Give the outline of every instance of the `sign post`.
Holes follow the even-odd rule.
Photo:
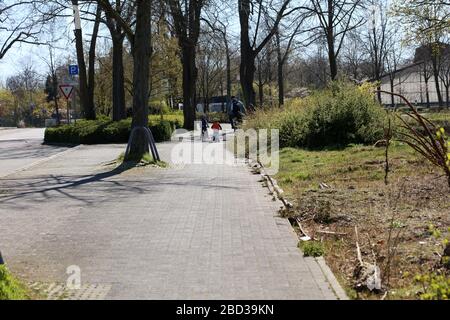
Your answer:
[[[60,90],[66,99],[67,101],[67,123],[70,124],[70,101],[74,88],[74,86],[65,84],[66,85],[61,85],[59,86]]]

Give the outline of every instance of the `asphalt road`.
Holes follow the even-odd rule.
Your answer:
[[[13,173],[22,168],[27,167],[63,151],[68,149],[65,147],[43,145],[45,129],[4,129],[0,131],[0,177],[3,177]]]

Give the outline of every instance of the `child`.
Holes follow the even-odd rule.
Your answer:
[[[206,115],[203,115],[201,121],[202,119],[202,133],[201,138],[202,136],[202,142],[207,140],[209,139],[208,132],[209,125],[207,119]]]
[[[219,133],[220,135],[220,130],[223,130],[219,122],[217,121],[215,121],[212,126],[211,128],[212,128],[214,132],[213,137],[213,142],[219,142],[220,140]]]

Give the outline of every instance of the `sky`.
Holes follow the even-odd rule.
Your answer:
[[[45,75],[48,68],[45,59],[48,59],[48,47],[16,43],[16,44],[6,55],[0,62],[0,86],[5,84],[7,78],[18,73],[22,69],[26,66],[32,65],[34,69],[38,74]],[[57,60],[66,60],[70,57],[73,62],[75,59],[75,47],[73,30],[74,26],[72,14],[72,10],[68,9],[65,13],[68,17],[59,22],[60,26],[55,28],[63,29],[58,31],[55,33],[67,35],[64,39],[58,41],[57,45],[60,49],[56,51]],[[83,22],[83,32],[85,40],[89,38],[89,31],[92,30],[92,25],[88,22]],[[238,24],[231,20],[233,33],[237,33],[238,29]],[[100,38],[98,46],[100,47],[106,48],[105,41]],[[103,25],[101,35],[107,35],[107,31]]]
[[[32,66],[37,73],[44,76],[48,71],[47,61],[49,56],[49,48],[45,45],[33,45],[20,43],[16,43],[6,54],[4,58],[0,60],[0,85],[4,85],[7,78],[18,73],[26,66]],[[75,60],[75,56],[74,27],[73,18],[69,16],[72,15],[72,10],[68,9],[64,14],[70,17],[60,20],[54,28],[59,29],[55,32],[59,35],[64,34],[65,36],[60,40],[53,44],[58,48],[55,50],[56,60],[65,60],[69,58]],[[88,25],[86,23],[82,26],[87,29]],[[44,41],[42,38],[40,41]]]

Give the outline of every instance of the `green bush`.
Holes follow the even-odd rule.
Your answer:
[[[26,294],[24,289],[20,283],[13,277],[11,275],[7,269],[5,265],[0,265],[0,300],[22,300],[26,299]]]
[[[325,249],[322,243],[317,241],[301,241],[298,246],[303,252],[304,256],[309,257],[319,257],[324,255],[325,253]]]
[[[414,280],[418,284],[422,286],[423,290],[419,295],[421,300],[448,300],[450,297],[450,277],[444,274],[428,273],[430,274],[417,275]]]
[[[349,144],[370,144],[382,138],[383,134],[383,122],[385,114],[382,108],[376,101],[370,87],[364,86],[360,87],[346,83],[336,83],[331,87],[325,90],[317,91],[307,98],[300,100],[295,100],[283,109],[277,109],[258,111],[249,121],[246,127],[252,127],[258,129],[280,129],[280,147],[296,147],[317,148],[329,146],[345,146]]]
[[[83,120],[79,121],[75,124],[51,128],[47,128],[45,132],[45,143],[51,143],[82,144],[98,144],[121,143],[127,143],[131,132],[131,119],[124,120],[117,122],[105,119],[90,121]],[[179,120],[163,120],[151,117],[149,122],[150,128],[157,143],[170,140],[172,134],[176,128],[180,125]]]

